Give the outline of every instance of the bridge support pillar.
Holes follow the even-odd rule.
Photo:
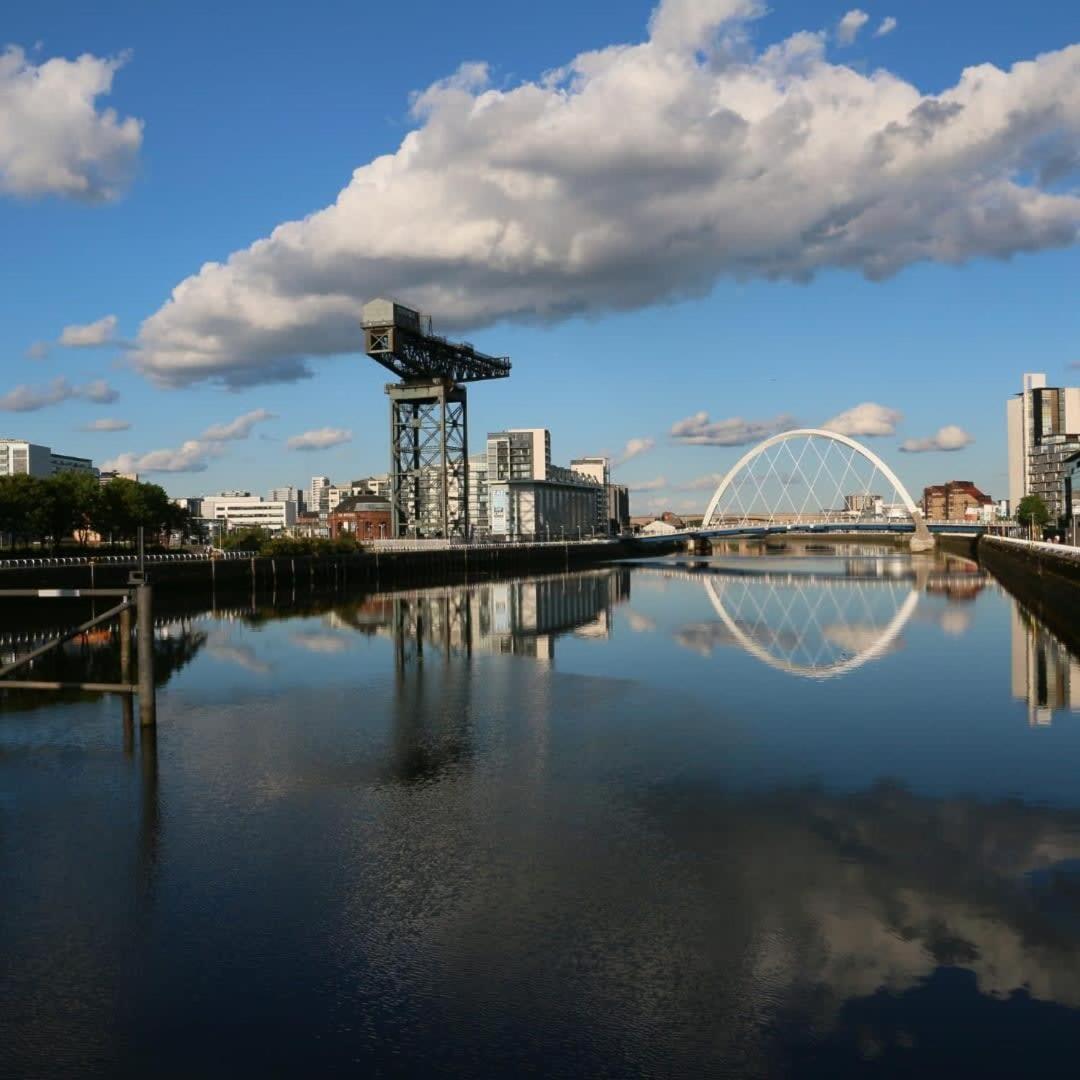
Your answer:
[[[705,538],[697,537],[692,537],[687,540],[687,550],[689,554],[699,556],[711,556],[713,552],[711,541]]]
[[[935,541],[928,529],[921,513],[917,510],[912,514],[915,530],[910,540],[910,548],[913,553],[927,552],[933,550],[935,546]]]

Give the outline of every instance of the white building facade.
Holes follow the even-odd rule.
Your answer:
[[[1007,401],[1009,497],[1013,514],[1022,498],[1032,494],[1040,496],[1050,512],[1051,522],[1067,515],[1064,500],[1065,461],[1080,449],[1080,387],[1047,387],[1045,374],[1028,373],[1023,376],[1022,392]]]
[[[66,472],[85,472],[96,476],[97,472],[91,459],[62,454],[52,451],[49,447],[16,439],[0,438],[0,476],[28,475],[43,478]]]
[[[296,523],[297,508],[294,502],[277,500],[269,501],[246,492],[226,492],[215,496],[208,496],[201,499],[200,517],[208,523],[221,523],[226,531],[252,527],[264,529],[273,533],[292,528]]]

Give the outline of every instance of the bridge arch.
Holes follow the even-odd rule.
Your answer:
[[[876,454],[863,444],[845,435],[824,429],[800,428],[779,433],[758,444],[740,458],[720,482],[709,503],[702,522],[702,528],[707,529],[717,525],[716,514],[721,502],[740,476],[756,459],[783,444],[802,439],[811,444],[816,440],[838,445],[852,451],[847,464],[848,470],[856,455],[868,463],[888,481],[914,523],[917,538],[928,546],[931,541],[920,511],[907,489],[889,466]],[[797,460],[792,453],[791,460],[801,470],[801,455]],[[825,465],[824,457],[817,453],[821,465]],[[843,489],[843,475],[837,487]]]

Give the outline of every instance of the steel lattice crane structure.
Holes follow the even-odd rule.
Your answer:
[[[492,357],[479,352],[469,343],[454,343],[432,332],[430,324],[417,311],[388,299],[374,299],[364,305],[362,317],[366,354],[400,379],[384,388],[390,400],[390,491],[392,536],[399,537],[468,539],[468,456],[466,383],[509,377],[511,364],[508,357]]]

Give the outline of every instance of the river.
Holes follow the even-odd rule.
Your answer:
[[[646,561],[558,576],[367,594],[222,599],[213,610],[160,617],[158,735],[125,734],[117,699],[8,695],[0,705],[0,1075],[16,1077],[129,1076],[1073,1076],[1080,1038],[1080,662],[974,563],[946,555],[914,557],[886,548],[823,545],[809,549]],[[62,664],[113,665],[116,643],[94,637],[69,647]]]

